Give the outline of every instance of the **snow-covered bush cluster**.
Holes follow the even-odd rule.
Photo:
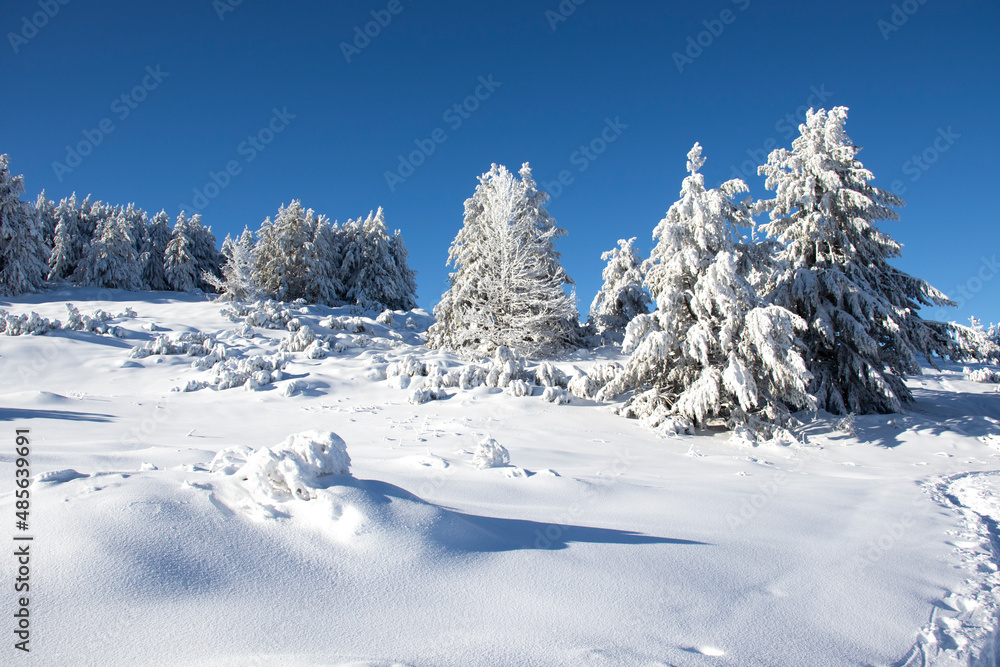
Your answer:
[[[295,316],[286,304],[269,299],[267,300],[259,300],[251,303],[235,302],[229,304],[220,311],[230,321],[247,325],[247,326],[273,330],[278,329],[286,329],[289,323]]]
[[[242,386],[245,390],[255,391],[284,379],[283,369],[289,359],[286,353],[278,353],[271,355],[255,355],[244,358],[233,358],[223,359],[217,362],[210,368],[211,378],[204,386],[213,386],[220,391]]]
[[[221,359],[226,358],[226,347],[215,340],[214,336],[200,331],[188,331],[185,332],[162,334],[147,342],[130,350],[129,357],[133,359],[141,359],[157,355],[184,355],[196,357],[217,357]]]
[[[219,452],[210,464],[210,470],[224,474],[231,474],[244,481],[254,495],[275,501],[300,500],[310,500],[316,497],[316,490],[324,487],[322,477],[332,475],[349,475],[351,462],[345,443],[337,434],[327,431],[307,431],[291,435],[274,447],[263,447],[254,451],[245,446],[228,448]]]
[[[136,314],[130,307],[125,312],[114,315],[102,309],[96,309],[92,315],[81,315],[78,309],[71,303],[66,303],[68,313],[67,320],[64,324],[57,320],[51,320],[42,317],[33,311],[29,314],[13,315],[0,309],[0,333],[10,336],[29,335],[42,335],[50,331],[62,329],[112,335],[118,337],[124,337],[124,332],[120,327],[109,323],[115,319],[135,318]]]
[[[980,383],[1000,383],[1000,370],[988,368],[971,369],[967,367],[963,370],[966,378],[972,381]]]
[[[341,330],[353,333],[361,334],[370,331],[369,327],[365,323],[360,317],[354,316],[330,316],[320,321],[320,326],[334,330]],[[388,313],[393,311],[384,311]]]
[[[0,310],[0,333],[7,336],[36,335],[43,335],[49,331],[61,328],[58,320],[52,321],[42,317],[33,311],[29,314],[13,315],[4,310]]]
[[[951,349],[950,356],[954,361],[967,362],[1000,362],[1000,335],[997,325],[991,325],[989,329],[984,329],[980,321],[973,316],[968,326],[952,323],[945,325],[950,336]]]
[[[510,465],[510,458],[508,450],[502,446],[499,442],[492,438],[487,438],[479,443],[473,455],[472,462],[475,467],[481,469],[504,467]]]

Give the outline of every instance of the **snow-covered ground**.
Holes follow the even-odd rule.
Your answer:
[[[430,317],[419,311],[377,321],[330,308],[290,306],[293,316],[325,342],[309,344],[306,334],[241,325],[204,297],[73,288],[0,302],[0,309],[66,321],[68,301],[85,314],[104,308],[122,337],[78,329],[0,338],[0,422],[6,430],[0,458],[0,512],[14,537],[14,430],[31,429],[31,654],[3,650],[5,664],[62,665],[696,665],[997,665],[1000,574],[1000,395],[995,384],[970,382],[955,365],[910,380],[919,403],[907,414],[839,419],[821,414],[797,431],[798,443],[748,447],[719,430],[665,439],[603,406],[575,397],[568,404],[543,400],[541,386],[513,389],[436,385],[418,371],[461,369],[467,362],[419,344]],[[346,444],[351,474],[311,477],[285,438],[305,431],[335,432]],[[616,356],[606,350],[578,354],[555,364],[567,375]],[[491,437],[510,454],[508,466],[484,467],[480,444]],[[344,462],[332,437],[320,463],[332,470]],[[267,373],[253,392],[242,387],[246,370]],[[14,580],[14,558],[0,558],[4,582]],[[235,387],[220,391],[211,382],[222,373]],[[11,611],[15,597],[7,583],[2,606]],[[282,479],[302,493],[281,494]]]

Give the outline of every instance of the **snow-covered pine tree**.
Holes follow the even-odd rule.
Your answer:
[[[308,298],[310,291],[310,272],[315,260],[313,241],[317,219],[312,209],[303,209],[300,200],[293,200],[287,207],[282,204],[274,221],[266,218],[258,232],[258,241],[254,255],[256,268],[253,277],[264,293],[280,301],[292,301],[299,298]]]
[[[398,229],[392,237],[388,233],[384,218],[384,210],[380,207],[375,213],[370,212],[366,219],[348,222],[345,226],[347,241],[344,260],[347,296],[347,301],[367,310],[407,310],[415,307],[415,272],[409,269],[407,262],[408,255]]]
[[[310,272],[309,300],[315,303],[333,306],[343,305],[346,301],[346,287],[342,281],[341,270],[343,259],[343,235],[336,223],[332,224],[325,215],[319,215],[313,237],[314,266]]]
[[[57,223],[56,214],[56,207],[55,203],[47,197],[43,188],[38,196],[34,205],[38,215],[44,242],[46,247],[50,250],[53,246],[54,231]]]
[[[56,225],[54,233],[53,246],[48,262],[49,269],[48,280],[62,280],[67,279],[73,275],[82,255],[85,243],[81,229],[81,221],[82,211],[74,192],[69,198],[64,198],[60,201],[55,210]]]
[[[10,296],[37,290],[42,284],[46,270],[47,249],[45,245],[39,217],[31,204],[20,199],[24,191],[23,176],[14,177],[9,170],[9,156],[3,153],[0,157],[0,295]]]
[[[622,239],[618,241],[618,248],[602,253],[601,259],[607,262],[602,274],[604,282],[601,289],[592,302],[588,322],[596,333],[601,334],[608,332],[624,333],[627,324],[638,315],[648,314],[650,299],[643,285],[642,259],[633,247],[636,237],[626,240]]]
[[[543,358],[557,355],[578,344],[580,336],[575,299],[564,291],[564,285],[573,284],[561,265],[554,244],[566,232],[557,226],[543,206],[549,196],[537,187],[526,162],[520,172],[520,180],[503,167],[495,164],[482,176],[473,196],[465,202],[465,223],[450,247],[448,263],[456,268],[449,278],[451,286],[435,309],[436,321],[429,332],[428,346],[452,349],[469,356],[491,356],[498,347],[505,346],[527,356]]]
[[[195,280],[195,287],[204,291],[209,291],[213,289],[212,285],[203,277],[206,275],[211,275],[217,278],[221,278],[221,270],[222,258],[217,247],[217,241],[210,227],[203,226],[200,214],[194,214],[188,222],[186,228],[190,241],[191,252],[194,260]]]
[[[164,274],[170,289],[183,292],[194,290],[197,283],[196,262],[192,248],[192,241],[188,229],[189,222],[182,210],[176,221],[164,253]]]
[[[888,260],[901,254],[901,246],[876,226],[876,222],[899,219],[893,207],[903,206],[902,199],[869,183],[874,177],[856,157],[859,150],[843,130],[848,108],[840,107],[809,112],[791,149],[775,149],[758,172],[767,176],[766,186],[776,192],[775,199],[762,203],[760,209],[770,211],[770,223],[761,228],[784,245],[779,257],[782,267],[769,301],[793,311],[810,325],[804,337],[813,382],[811,388],[821,407],[834,414],[897,412],[913,398],[904,381],[905,375],[922,372],[915,354],[947,354],[941,329],[921,319],[915,310],[924,305],[952,305],[946,296],[922,280],[910,276],[889,264]]]
[[[105,218],[101,221],[94,239],[88,244],[85,254],[74,277],[79,284],[115,289],[136,290],[142,289],[141,266],[133,237],[133,226],[124,209],[118,208],[112,217]]]
[[[789,410],[812,406],[813,402],[806,392],[809,377],[797,346],[795,331],[806,324],[783,308],[763,304],[746,278],[753,256],[748,251],[739,229],[753,227],[748,205],[733,200],[748,187],[738,178],[706,191],[700,170],[704,162],[701,146],[696,143],[688,155],[688,172],[679,197],[653,232],[656,244],[646,265],[645,283],[657,306],[651,314],[636,316],[628,326],[622,350],[631,354],[621,370],[597,394],[598,400],[608,400],[631,389],[636,392],[618,412],[627,416],[642,418],[650,425],[677,431],[704,424],[708,418],[724,418],[730,427],[743,427],[766,436],[786,420]]]
[[[123,210],[126,219],[131,229],[130,234],[134,241],[137,254],[141,255],[143,248],[143,244],[149,222],[146,212],[133,203],[129,203]]]
[[[151,290],[167,290],[171,289],[166,277],[164,266],[164,261],[166,249],[171,239],[171,231],[169,217],[165,211],[163,209],[151,219],[146,227],[140,254],[140,262],[142,266],[141,278],[145,288]]]
[[[222,245],[222,254],[224,261],[221,279],[209,273],[202,277],[221,295],[222,300],[254,301],[260,298],[261,290],[254,280],[255,265],[254,258],[254,250],[255,244],[252,232],[246,226],[241,235],[234,240],[227,236]]]

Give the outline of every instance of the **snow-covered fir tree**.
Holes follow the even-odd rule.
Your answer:
[[[24,193],[23,176],[14,176],[9,172],[9,156],[3,153],[0,157],[0,295],[10,296],[37,290],[42,284],[46,271],[47,251],[39,218],[34,206],[19,198]]]
[[[217,278],[221,277],[221,270],[222,258],[217,247],[217,241],[210,228],[202,224],[200,214],[195,214],[187,221],[186,230],[189,237],[191,253],[194,261],[195,281],[195,287],[204,291],[209,291],[213,289],[212,285],[205,279],[206,274]]]
[[[385,222],[382,207],[363,220],[350,221],[344,225],[345,243],[342,277],[348,302],[367,310],[407,310],[416,307],[415,271],[410,270],[407,261],[408,254],[398,230],[390,237]]]
[[[57,223],[56,214],[56,204],[46,196],[44,188],[37,198],[34,206],[38,216],[44,242],[47,248],[51,250],[53,246],[53,241],[55,229]]]
[[[118,208],[112,217],[102,219],[94,239],[88,245],[74,277],[76,283],[106,288],[137,290],[142,289],[141,267],[133,236],[134,228],[125,210]]]
[[[502,345],[530,357],[549,357],[557,355],[578,344],[580,335],[575,299],[564,291],[564,286],[573,283],[560,264],[554,241],[565,234],[543,207],[549,196],[537,187],[526,162],[518,179],[504,167],[495,164],[482,176],[473,196],[465,202],[464,224],[450,247],[448,263],[456,269],[450,276],[450,287],[435,308],[436,322],[429,331],[428,346],[453,349],[468,356],[490,356]]]
[[[923,305],[951,305],[946,296],[928,284],[891,266],[887,260],[900,256],[901,246],[875,225],[879,222],[899,219],[893,208],[904,205],[900,198],[869,183],[874,177],[856,157],[859,150],[843,130],[848,108],[839,106],[830,110],[809,111],[791,150],[777,148],[759,170],[777,196],[760,207],[770,212],[770,222],[762,228],[784,246],[779,257],[782,267],[769,300],[801,316],[810,325],[804,336],[813,381],[811,388],[821,407],[835,414],[851,413],[896,412],[913,399],[904,382],[905,375],[921,373],[916,354],[948,353],[940,328],[923,321],[915,311]]]
[[[326,216],[320,215],[317,221],[312,243],[315,255],[310,277],[310,285],[308,298],[311,302],[333,306],[345,304],[347,290],[342,278],[343,249],[343,235],[338,225],[332,224]]]
[[[599,334],[610,332],[623,333],[629,322],[637,316],[649,313],[650,298],[643,285],[642,259],[634,248],[635,237],[627,240],[618,240],[618,248],[604,252],[600,258],[608,263],[602,273],[604,283],[592,303],[588,322],[595,332]]]
[[[261,225],[254,255],[256,268],[253,278],[264,292],[277,300],[288,301],[308,297],[310,292],[310,274],[315,262],[313,240],[317,219],[312,209],[305,209],[299,200],[294,200],[287,206],[281,206],[273,222],[268,217]]]
[[[647,263],[645,283],[657,306],[652,314],[636,316],[628,326],[622,350],[630,354],[622,369],[597,393],[598,400],[608,400],[627,391],[636,391],[619,412],[627,416],[644,418],[650,426],[665,425],[668,430],[686,430],[711,418],[724,418],[730,427],[747,427],[752,432],[767,435],[786,420],[790,410],[813,405],[805,389],[809,377],[796,343],[795,328],[804,328],[805,322],[783,308],[763,304],[746,278],[752,256],[747,250],[739,229],[753,226],[748,204],[733,199],[748,188],[739,178],[727,182],[717,189],[706,189],[699,171],[705,160],[697,143],[688,154],[687,175],[678,200],[654,230],[656,244]]]
[[[56,281],[70,278],[74,274],[86,244],[81,227],[81,221],[82,211],[74,192],[69,198],[64,198],[60,201],[55,210],[56,227],[54,233],[52,250],[48,260],[49,271],[47,279]]]
[[[191,236],[188,230],[189,222],[182,211],[178,216],[173,228],[170,239],[164,251],[164,272],[167,283],[172,290],[184,292],[193,290],[197,284],[196,261],[193,253]]]
[[[221,279],[209,273],[202,277],[221,294],[223,300],[253,301],[261,298],[262,292],[254,278],[255,270],[254,250],[255,244],[252,232],[246,226],[241,235],[235,240],[227,236],[222,245],[222,254],[224,261]]]
[[[161,210],[149,222],[145,229],[140,256],[142,282],[146,289],[153,290],[167,290],[171,288],[166,276],[164,265],[165,253],[172,236],[169,217],[165,211]]]

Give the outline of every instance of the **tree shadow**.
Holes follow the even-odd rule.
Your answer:
[[[652,536],[634,531],[473,515],[445,507],[436,506],[397,486],[377,480],[362,480],[349,476],[329,477],[329,486],[349,487],[358,491],[377,508],[388,513],[390,504],[400,501],[431,507],[441,513],[429,528],[430,536],[445,548],[452,551],[489,553],[522,550],[559,550],[568,548],[573,543],[638,545],[664,545],[709,546],[706,542],[669,537]]]
[[[113,422],[113,416],[106,414],[47,409],[7,408],[0,408],[0,421],[14,421],[36,419],[45,419],[75,421],[106,422]]]

